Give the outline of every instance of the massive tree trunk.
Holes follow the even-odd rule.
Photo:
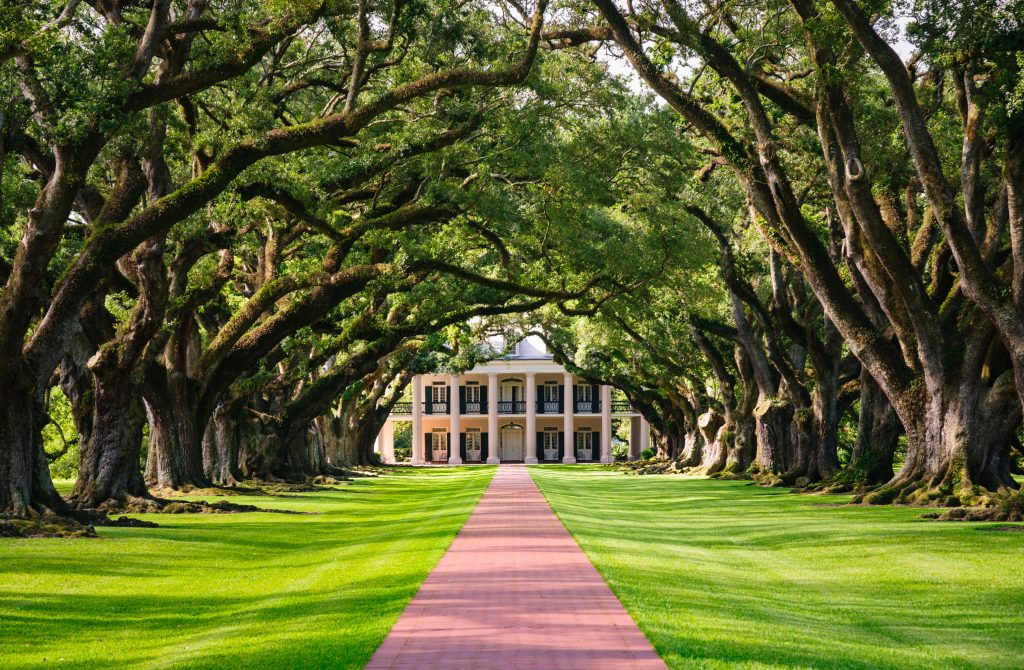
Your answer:
[[[324,474],[326,461],[321,440],[311,423],[304,423],[281,436],[285,457],[276,475],[284,479],[293,480],[300,480],[309,477]]]
[[[39,420],[45,413],[31,376],[26,374],[14,378],[20,384],[0,386],[0,485],[0,512],[22,517],[51,513],[63,514],[67,512],[67,506],[54,487],[51,479],[41,437],[41,426]]]
[[[938,500],[950,504],[983,502],[991,492],[1013,491],[1020,488],[1009,472],[1009,450],[1015,432],[1021,421],[1021,406],[1013,380],[1013,370],[998,363],[1005,360],[1004,352],[992,326],[975,310],[974,329],[962,344],[962,359],[959,365],[948,363],[944,369],[929,371],[915,412],[900,412],[900,418],[906,430],[908,450],[906,463],[891,481],[865,498],[868,502],[926,502]]]
[[[715,474],[725,469],[729,447],[728,443],[732,426],[724,417],[713,409],[708,409],[698,420],[698,425],[704,444],[700,469],[703,474],[710,475]]]
[[[677,460],[681,468],[688,468],[699,467],[702,461],[705,444],[703,437],[696,426],[692,428],[688,426],[686,431],[683,436],[683,447]]]
[[[148,495],[140,465],[140,454],[145,416],[141,400],[141,370],[147,357],[147,348],[162,323],[167,295],[167,285],[163,260],[163,238],[154,238],[137,248],[121,265],[122,273],[137,286],[138,297],[130,318],[87,362],[92,385],[90,433],[81,446],[78,478],[71,498],[81,508],[96,507],[109,500],[124,502],[127,498]],[[83,331],[96,330],[95,323],[103,320],[104,314],[96,306],[82,311]]]
[[[142,497],[148,494],[140,463],[142,436],[145,415],[138,393],[138,386],[123,374],[97,376],[93,389],[92,418],[92,430],[87,439],[81,443],[78,477],[70,499],[80,508],[94,508],[109,500],[124,501],[131,497]]]
[[[782,479],[784,483],[802,486],[832,479],[839,471],[839,466],[837,446],[838,442],[839,409],[838,398],[839,386],[838,382],[839,352],[837,346],[830,356],[822,356],[818,353],[812,354],[815,375],[810,407],[799,409],[794,417],[793,438],[797,443],[794,461]]]
[[[758,391],[752,368],[742,348],[736,347],[734,351],[734,358],[741,382],[740,398],[731,411],[730,418],[732,438],[727,440],[728,447],[725,470],[735,474],[746,473],[753,463],[757,448],[756,427],[754,412],[758,399]]]
[[[54,153],[51,174],[28,215],[10,272],[0,292],[0,513],[25,516],[49,512],[64,512],[67,507],[52,484],[40,433],[45,422],[45,409],[42,402],[43,390],[56,363],[47,369],[27,360],[24,351],[25,339],[45,299],[47,282],[48,262],[59,245],[63,229],[92,156],[74,156],[68,146],[61,144]],[[59,360],[59,348],[50,348]]]
[[[211,482],[204,471],[202,441],[205,425],[187,387],[192,383],[181,374],[174,372],[167,374],[160,365],[151,365],[148,371],[143,394],[149,422],[149,449],[147,457],[146,480],[151,487],[169,489],[183,489],[209,486]]]
[[[332,429],[336,431],[338,442],[337,459],[331,459],[331,463],[340,467],[368,464],[369,459],[365,442],[369,441],[371,450],[373,440],[379,430],[376,424],[374,407],[370,407],[368,403],[360,403],[360,393],[353,393],[343,397],[339,407],[337,417],[331,416]],[[453,449],[457,449],[459,444],[453,444]]]
[[[866,370],[862,370],[860,378],[860,395],[857,434],[850,461],[841,479],[852,486],[869,486],[883,484],[891,480],[894,474],[893,466],[895,453],[898,446],[902,428],[890,402]]]
[[[203,450],[204,472],[213,484],[228,486],[238,484],[243,478],[239,465],[240,437],[238,411],[239,403],[225,402],[219,405],[207,425],[203,439]]]

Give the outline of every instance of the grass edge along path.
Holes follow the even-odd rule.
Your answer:
[[[360,479],[330,490],[276,497],[230,496],[231,502],[308,512],[304,515],[268,514],[138,515],[158,521],[160,529],[99,528],[100,539],[0,540],[0,667],[7,668],[303,668],[362,668],[469,517],[494,474],[493,466],[463,468],[401,469],[383,477]]]
[[[1020,668],[1024,645],[1024,533],[985,531],[994,524],[921,522],[918,508],[845,506],[848,496],[807,496],[735,482],[678,477],[630,477],[603,466],[533,466],[529,470],[550,505],[670,668],[777,670],[803,668],[856,670],[936,668]]]

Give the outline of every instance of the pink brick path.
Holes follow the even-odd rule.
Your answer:
[[[367,669],[530,670],[664,670],[663,662],[547,504],[523,465],[502,465],[472,515],[370,661]]]

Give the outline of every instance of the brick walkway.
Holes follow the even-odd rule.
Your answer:
[[[530,670],[652,670],[666,667],[617,599],[549,507],[523,465],[501,465],[475,511],[368,664],[367,669]]]

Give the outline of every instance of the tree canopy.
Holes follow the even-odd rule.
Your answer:
[[[675,468],[793,486],[856,489],[869,502],[987,503],[1016,492],[1024,387],[1024,31],[1021,2],[693,2],[678,0],[449,3],[444,1],[211,2],[199,0],[109,2],[6,4],[0,11],[0,407],[0,510],[10,514],[90,515],[153,499],[150,491],[233,483],[248,478],[301,478],[370,462],[374,437],[414,373],[471,368],[484,355],[474,344],[491,332],[538,333],[569,370],[620,389],[651,423],[661,456]],[[48,464],[61,453],[77,453],[77,483],[69,501],[56,494]]]

